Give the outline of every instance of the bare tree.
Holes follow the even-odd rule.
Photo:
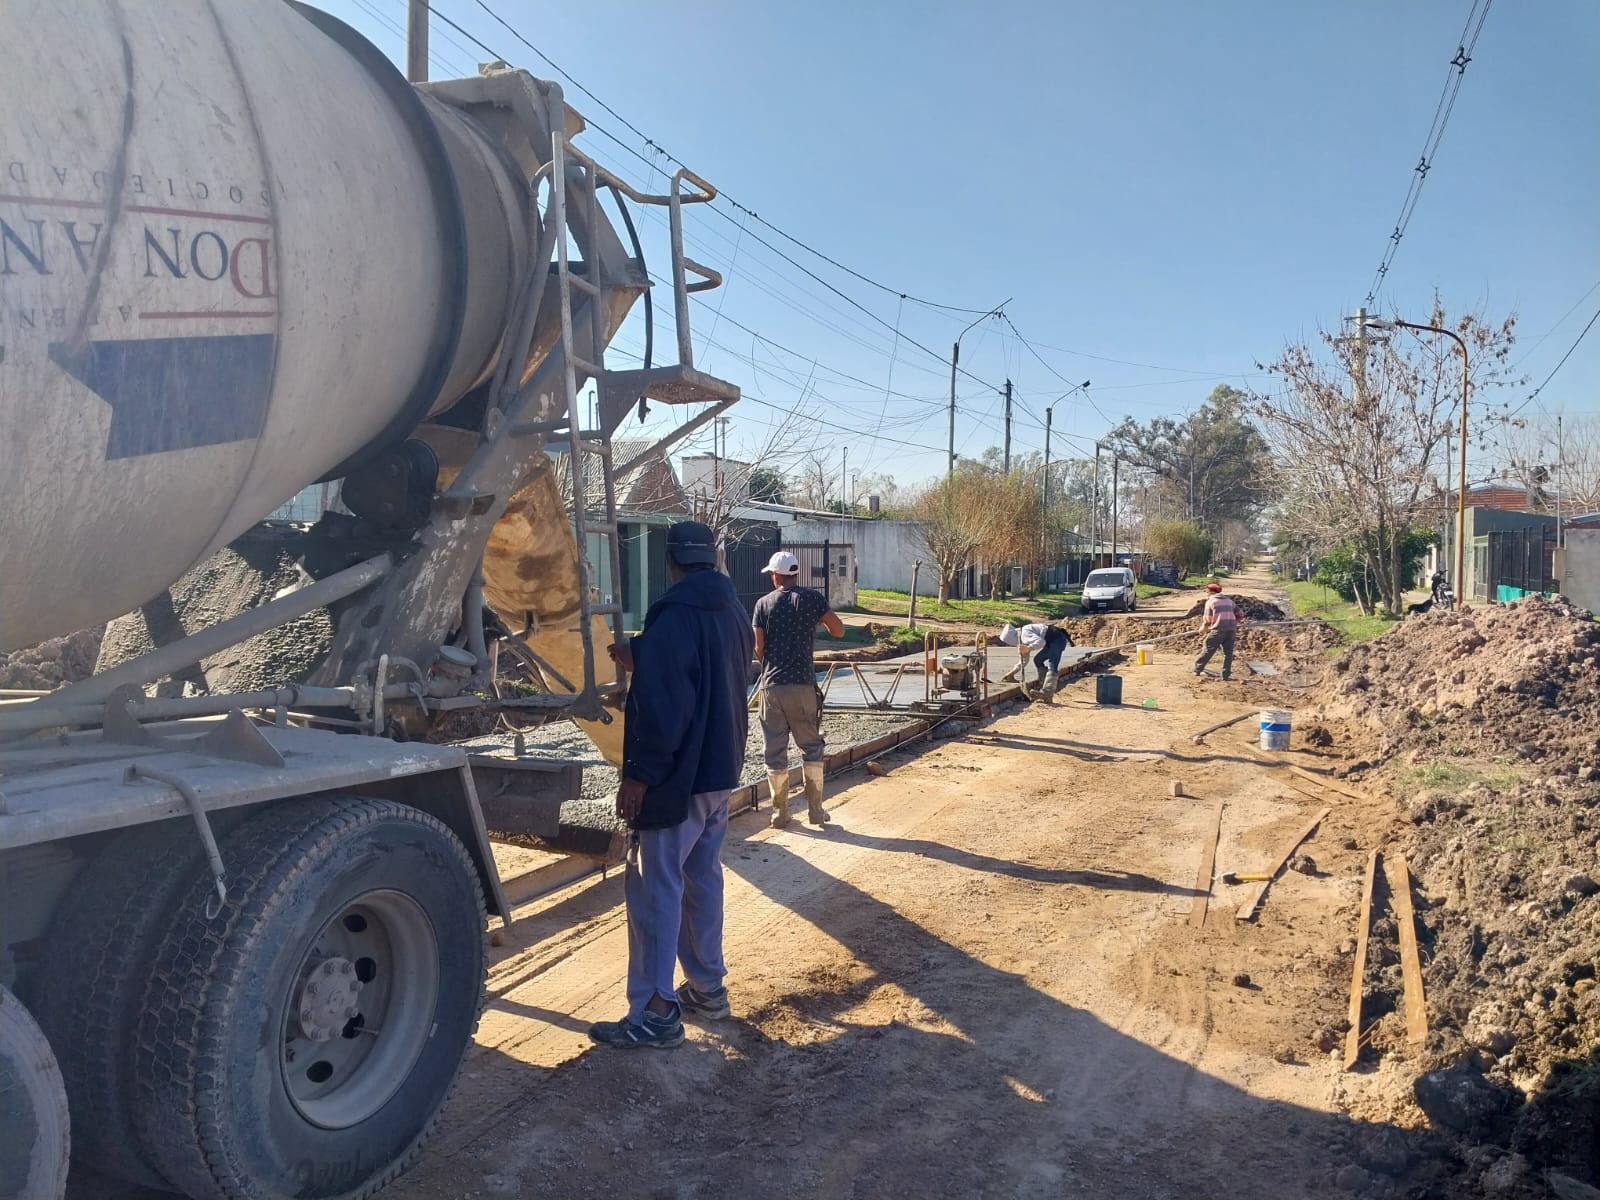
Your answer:
[[[744,528],[737,514],[752,498],[752,483],[777,478],[789,483],[815,459],[820,438],[814,410],[802,400],[765,423],[748,423],[737,427],[744,435],[726,456],[718,459],[714,470],[685,485],[693,517],[710,525],[719,543],[737,542]],[[689,448],[703,451],[713,447],[710,432],[689,442]]]
[[[1592,512],[1600,508],[1600,420],[1586,414],[1571,416],[1543,412],[1510,420],[1499,433],[1494,460],[1499,473],[1523,485],[1540,511],[1553,511],[1559,494],[1561,510],[1569,514]]]
[[[938,571],[939,582],[938,603],[947,603],[957,573],[973,559],[984,540],[990,518],[985,509],[982,469],[964,467],[945,479],[928,485],[913,501],[912,510],[918,522],[918,537]]]
[[[1379,598],[1391,612],[1400,612],[1407,581],[1402,577],[1403,545],[1437,491],[1435,474],[1461,398],[1461,366],[1452,346],[1398,332],[1386,339],[1363,342],[1323,334],[1321,354],[1304,344],[1288,346],[1270,370],[1284,382],[1278,394],[1254,396],[1251,406],[1288,477],[1280,533],[1317,550],[1348,542],[1358,549],[1376,584]],[[1480,436],[1491,420],[1480,393],[1510,383],[1508,359],[1514,340],[1515,316],[1494,325],[1471,313],[1449,321],[1436,297],[1429,323],[1455,330],[1469,346],[1469,415],[1477,416]]]

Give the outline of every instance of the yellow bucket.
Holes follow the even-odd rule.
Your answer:
[[[1147,666],[1153,664],[1154,652],[1154,643],[1137,643],[1136,648],[1136,664],[1140,666]]]

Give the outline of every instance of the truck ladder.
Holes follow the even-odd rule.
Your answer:
[[[673,405],[711,402],[716,408],[695,418],[697,426],[738,399],[738,387],[693,369],[688,294],[720,286],[721,275],[684,257],[681,204],[709,202],[717,193],[703,180],[682,168],[673,175],[668,196],[642,194],[613,176],[572,145],[562,130],[552,134],[551,215],[556,231],[556,268],[566,418],[549,431],[554,439],[565,435],[568,442],[574,529],[578,551],[580,633],[584,657],[583,693],[593,695],[597,683],[592,618],[608,617],[614,645],[623,639],[620,554],[612,435],[637,403],[642,418],[646,398]],[[669,207],[676,324],[680,363],[666,367],[608,372],[603,356],[607,338],[607,281],[597,255],[586,255],[582,272],[574,272],[569,243],[568,188],[576,183],[590,230],[599,227],[598,188],[605,183],[639,203]],[[610,567],[611,599],[596,603],[588,535],[604,538]],[[589,360],[579,356],[573,322],[573,291],[589,297]],[[596,391],[596,427],[584,430],[579,418],[578,379],[581,374],[593,381]],[[600,473],[604,520],[590,521],[588,486],[591,459]],[[618,668],[616,681],[604,689],[620,697],[627,674]],[[681,185],[686,179],[699,190],[684,194]],[[688,283],[689,270],[701,277]]]

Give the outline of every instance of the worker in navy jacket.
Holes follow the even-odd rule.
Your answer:
[[[667,546],[672,587],[649,609],[641,632],[611,654],[633,676],[625,707],[624,752],[616,812],[633,830],[624,880],[629,929],[628,1015],[619,1021],[598,1023],[588,1030],[595,1041],[614,1046],[673,1046],[683,1042],[682,1014],[686,1010],[712,1020],[730,1015],[722,954],[723,882],[720,854],[727,833],[729,795],[742,776],[748,728],[747,680],[753,653],[753,630],[729,578],[717,571],[713,532],[701,522],[682,522],[669,529]],[[674,969],[681,958],[686,981],[674,989]]]

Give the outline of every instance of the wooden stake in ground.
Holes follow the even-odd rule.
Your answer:
[[[1244,922],[1253,918],[1274,878],[1279,874],[1295,851],[1316,829],[1331,812],[1331,808],[1323,808],[1308,824],[1303,830],[1283,851],[1280,857],[1267,873],[1269,878],[1259,884],[1254,892],[1239,909],[1235,918]]]
[[[1219,836],[1224,804],[1219,803],[1210,826],[1210,833],[1204,845],[1196,883],[1196,892],[1188,922],[1192,927],[1202,928],[1205,920],[1214,875],[1215,857]]]
[[[1403,854],[1396,852],[1384,860],[1384,864],[1399,933],[1408,1040],[1413,1046],[1422,1043],[1426,1038],[1428,1028],[1423,984],[1411,891],[1411,881],[1407,864]]]
[[[1367,959],[1372,903],[1380,851],[1374,850],[1370,856],[1364,880],[1362,901],[1360,906],[1357,945],[1355,953],[1348,1017],[1349,1027],[1346,1037],[1343,1065],[1345,1070],[1351,1069],[1359,1058],[1361,1039],[1361,1018],[1365,965]]]
[[[1193,744],[1200,745],[1208,735],[1246,720],[1255,715],[1255,710],[1251,710],[1205,728],[1193,735],[1192,740]]]

